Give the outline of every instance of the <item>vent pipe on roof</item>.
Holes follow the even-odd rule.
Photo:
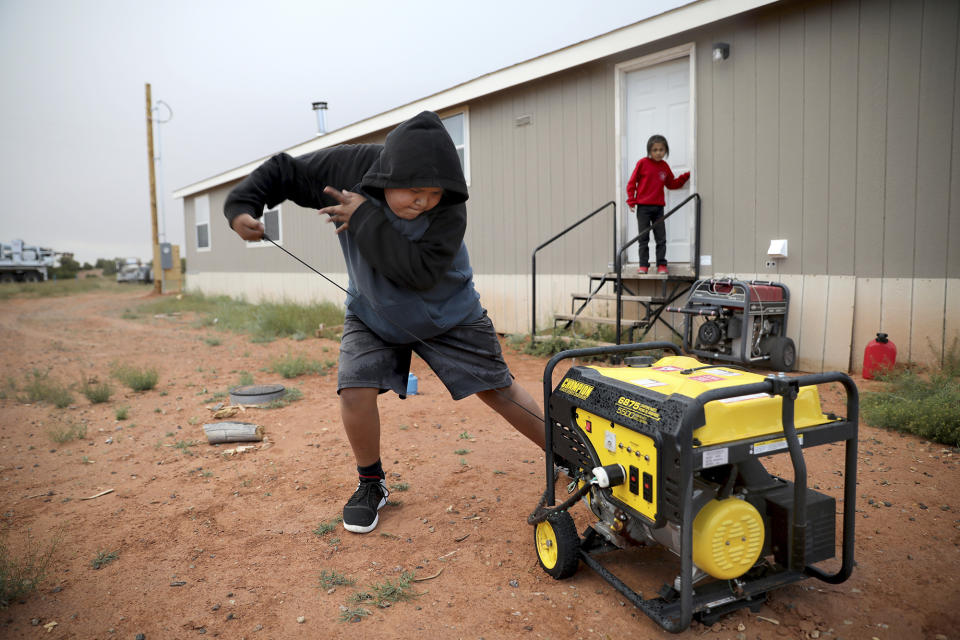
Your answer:
[[[320,136],[326,134],[325,117],[325,112],[327,109],[327,102],[313,102],[312,107],[316,114],[317,122],[317,135]]]

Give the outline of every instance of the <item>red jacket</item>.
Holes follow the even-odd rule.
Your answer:
[[[664,187],[674,190],[683,187],[689,178],[691,173],[686,172],[675,178],[668,164],[664,161],[655,161],[645,156],[637,164],[627,184],[627,204],[632,207],[636,205],[657,205],[661,206],[665,205],[664,192]]]

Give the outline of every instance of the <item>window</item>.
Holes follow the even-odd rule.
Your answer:
[[[208,195],[203,195],[196,198],[194,202],[196,233],[196,246],[198,251],[206,251],[210,250],[210,207]]]
[[[279,206],[264,211],[260,222],[263,223],[266,236],[278,244],[282,244],[281,208]],[[254,242],[248,242],[246,246],[250,247],[271,246],[271,244],[265,240]]]
[[[468,111],[463,111],[442,118],[442,121],[447,131],[451,137],[456,147],[465,179],[468,185],[470,184],[469,155],[469,140]]]

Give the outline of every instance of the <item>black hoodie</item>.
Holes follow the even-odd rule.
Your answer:
[[[288,199],[305,208],[323,208],[337,203],[322,191],[327,186],[361,192],[368,198],[352,215],[347,233],[338,234],[350,279],[347,307],[369,327],[390,342],[405,343],[438,335],[455,325],[478,317],[483,313],[472,280],[472,272],[463,239],[465,230],[467,189],[456,149],[437,114],[426,111],[400,124],[387,138],[384,145],[341,145],[295,158],[283,153],[268,160],[231,191],[223,208],[228,221],[245,212],[259,218],[265,206],[272,207]],[[410,221],[399,219],[383,202],[383,188],[442,187],[445,191],[438,206]]]

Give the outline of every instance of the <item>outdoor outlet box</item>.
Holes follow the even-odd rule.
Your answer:
[[[771,259],[767,259],[765,262],[765,268],[772,269],[777,267],[777,265],[776,261]]]

